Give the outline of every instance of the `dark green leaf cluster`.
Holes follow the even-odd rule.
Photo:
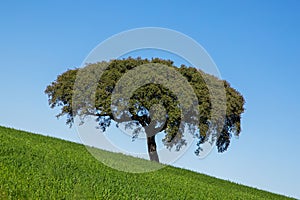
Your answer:
[[[199,138],[197,154],[201,153],[201,144],[206,141],[211,134],[215,138],[218,151],[223,152],[228,148],[232,134],[238,135],[241,131],[241,115],[244,110],[244,99],[241,94],[231,87],[229,83],[194,68],[183,65],[179,67],[174,66],[172,61],[155,58],[150,60],[138,58],[130,58],[90,64],[81,70],[77,69],[69,70],[58,76],[57,80],[48,86],[45,92],[49,98],[49,103],[52,108],[57,106],[62,108],[58,116],[67,115],[67,123],[72,124],[76,116],[80,117],[83,123],[86,116],[95,116],[101,128],[104,132],[113,120],[118,123],[125,123],[129,127],[133,128],[134,138],[138,136],[139,131],[144,130],[147,135],[161,132],[165,133],[164,143],[167,148],[175,147],[178,151],[185,143],[184,135],[188,132]],[[143,74],[140,74],[139,66],[143,66]],[[124,95],[130,94],[128,101]],[[148,79],[152,80],[147,84]]]
[[[59,117],[65,115],[67,115],[67,124],[71,124],[73,122],[72,101],[73,93],[73,89],[76,78],[76,76],[78,69],[72,69],[74,70],[69,70],[57,77],[56,81],[52,82],[46,89],[45,92],[48,96],[49,97],[48,102],[51,108],[57,107],[61,107],[61,112],[56,116]]]

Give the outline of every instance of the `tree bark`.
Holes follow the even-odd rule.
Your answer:
[[[159,163],[159,158],[157,152],[157,148],[155,139],[155,135],[153,135],[148,137],[147,136],[147,141],[148,151],[149,157],[151,161],[154,161]]]

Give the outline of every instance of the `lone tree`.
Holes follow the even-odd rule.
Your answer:
[[[138,58],[129,58],[120,60],[113,60],[109,62],[102,62],[86,65],[82,73],[81,69],[71,69],[58,76],[56,80],[46,87],[45,93],[48,95],[50,108],[61,107],[61,111],[56,117],[67,115],[67,124],[72,125],[75,117],[79,117],[83,124],[85,116],[95,116],[100,128],[104,131],[111,125],[111,119],[118,124],[124,123],[125,127],[133,130],[133,139],[137,138],[139,134],[144,131],[147,137],[148,152],[150,160],[159,162],[156,145],[155,137],[158,132],[166,133],[162,143],[169,149],[180,150],[186,143],[184,135],[190,133],[199,140],[195,155],[201,154],[201,145],[212,138],[219,152],[224,152],[228,147],[233,134],[237,136],[242,132],[240,126],[241,115],[244,111],[244,99],[240,93],[230,86],[228,82],[207,74],[194,68],[183,65],[179,67],[174,66],[172,61],[155,58],[151,60]],[[142,73],[138,68],[143,65]]]

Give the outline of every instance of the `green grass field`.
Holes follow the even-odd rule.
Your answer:
[[[286,197],[264,191],[233,183],[183,169],[168,166],[154,172],[142,173],[127,173],[115,170],[103,164],[94,158],[86,149],[83,145],[78,144],[58,139],[2,127],[0,129],[0,199],[197,199],[263,199],[289,199]],[[96,151],[100,156],[114,158],[121,161],[125,159],[129,159],[131,163],[139,163],[139,166],[144,165],[155,165],[155,163],[119,154],[98,150]]]

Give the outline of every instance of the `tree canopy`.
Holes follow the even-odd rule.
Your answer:
[[[142,131],[146,132],[148,151],[150,159],[159,162],[156,148],[155,135],[159,132],[165,132],[163,143],[169,149],[180,150],[185,143],[184,134],[191,134],[198,139],[198,147],[195,151],[196,155],[201,154],[201,146],[211,135],[219,152],[227,150],[233,134],[237,136],[241,133],[241,115],[244,111],[244,97],[226,81],[215,77],[195,68],[183,65],[176,67],[171,60],[165,60],[157,58],[150,59],[132,58],[114,60],[88,64],[82,69],[70,69],[58,76],[56,80],[49,85],[45,91],[49,99],[50,108],[60,107],[61,111],[56,117],[67,115],[67,124],[72,125],[75,117],[79,117],[83,124],[85,116],[95,116],[100,128],[104,131],[110,126],[113,119],[117,124],[124,123],[127,128],[133,129],[133,138],[137,138]]]

